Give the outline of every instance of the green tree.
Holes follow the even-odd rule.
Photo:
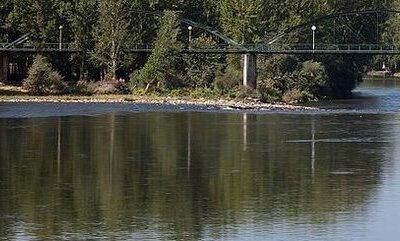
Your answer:
[[[260,28],[263,24],[262,16],[263,8],[263,0],[221,0],[219,6],[221,24],[225,33],[226,33],[238,43],[243,44],[250,44],[255,42],[258,38]],[[237,76],[235,73],[241,69],[240,56],[227,56],[227,61],[229,68],[226,69],[226,76],[230,77]],[[232,82],[239,82],[239,79],[236,79]]]
[[[220,0],[220,12],[222,25],[226,33],[228,34],[238,42],[244,44],[253,43],[256,37],[259,27],[262,23],[260,18],[263,11],[263,4],[262,0]]]
[[[47,42],[57,42],[58,38],[58,28],[61,23],[58,13],[58,1],[48,0],[15,0],[12,12],[9,14],[8,19],[9,23],[16,28],[17,28],[20,34],[24,34],[31,33],[31,40],[34,44],[39,46]]]
[[[3,42],[7,40],[8,35],[7,28],[8,30],[7,23],[7,17],[10,12],[11,12],[12,8],[12,1],[8,0],[5,0],[0,2],[0,42]]]
[[[216,76],[216,74],[222,66],[222,55],[198,54],[195,55],[185,55],[184,60],[186,64],[186,68],[185,68],[188,80],[187,85],[191,87],[198,88],[198,87],[205,88],[210,88]],[[206,48],[213,48],[216,44],[211,37],[201,36],[201,37],[194,39],[191,44],[191,48],[197,49]]]
[[[180,58],[180,49],[182,48],[182,44],[177,39],[180,31],[178,27],[177,14],[171,11],[165,11],[160,20],[160,27],[157,32],[157,38],[154,44],[154,48],[145,66],[141,69],[139,73],[133,74],[131,79],[133,84],[143,85],[148,90],[157,86],[163,88],[171,88],[176,87],[176,80],[178,73],[177,68],[177,64]]]
[[[53,69],[51,65],[46,58],[41,55],[37,55],[35,58],[33,63],[29,70],[28,77],[24,80],[23,85],[25,89],[34,94],[52,94],[50,93],[56,94],[61,92],[65,90],[66,86],[62,79],[62,76],[58,72]]]
[[[98,25],[94,32],[94,38],[96,42],[93,58],[100,66],[106,69],[106,78],[110,78],[117,79],[117,72],[123,65],[127,56],[126,54],[130,44],[133,42],[129,29],[130,22],[128,17],[128,13],[126,10],[127,2],[124,0],[102,0],[100,4]]]
[[[93,50],[95,46],[94,35],[93,37],[94,30],[98,20],[98,0],[76,0],[74,6],[74,11],[69,16],[69,22],[71,26],[74,40],[74,42],[77,48],[82,50],[82,52],[78,53],[76,60],[79,64],[79,75],[81,75],[93,68],[89,60],[90,56],[89,52]],[[82,78],[82,76],[79,77]]]

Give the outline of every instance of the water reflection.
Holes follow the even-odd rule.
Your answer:
[[[23,119],[0,119],[0,236],[13,239],[24,236],[39,239],[91,239],[98,238],[125,239],[170,239],[174,240],[274,238],[281,239],[307,239],[318,238],[318,233],[330,233],[336,239],[347,229],[346,223],[354,223],[364,218],[365,210],[374,198],[381,183],[383,153],[391,150],[391,128],[383,116],[373,115],[361,118],[357,115],[335,116],[311,116],[198,113],[142,113],[138,114],[113,114],[95,117],[66,117]],[[318,142],[323,139],[343,139],[347,138],[372,139],[377,142]],[[339,171],[351,171],[352,175],[334,175]],[[296,236],[306,230],[309,236]]]
[[[313,181],[314,181],[315,171],[315,160],[316,162],[315,153],[315,120],[313,117],[312,122],[311,134],[312,136],[311,147],[312,151],[311,158],[311,165]]]

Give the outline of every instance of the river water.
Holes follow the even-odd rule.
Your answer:
[[[331,110],[316,112],[269,113],[217,110],[211,107],[127,105],[33,104],[0,104],[0,240],[364,240],[398,240],[400,216],[400,92],[396,81],[378,81],[368,80],[356,91],[358,97],[352,100],[326,102],[319,105]]]

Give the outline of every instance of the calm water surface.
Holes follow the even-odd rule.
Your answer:
[[[320,113],[264,113],[216,111],[211,108],[170,107],[167,111],[161,112],[162,107],[113,105],[0,104],[0,240],[271,240],[398,240],[400,215],[400,91],[393,82],[387,83],[368,81],[358,90],[360,96],[354,100],[322,104],[337,110]]]

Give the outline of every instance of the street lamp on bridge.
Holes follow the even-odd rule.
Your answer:
[[[311,28],[313,35],[312,33],[313,40],[312,40],[313,42],[312,47],[314,53],[315,50],[315,32],[317,29],[317,28],[314,24]]]
[[[59,50],[62,50],[62,40],[63,36],[62,33],[63,27],[61,24],[59,27]]]
[[[188,26],[189,36],[188,35],[189,39],[188,38],[189,42],[189,50],[191,47],[192,37],[192,33],[193,27],[192,26]]]

